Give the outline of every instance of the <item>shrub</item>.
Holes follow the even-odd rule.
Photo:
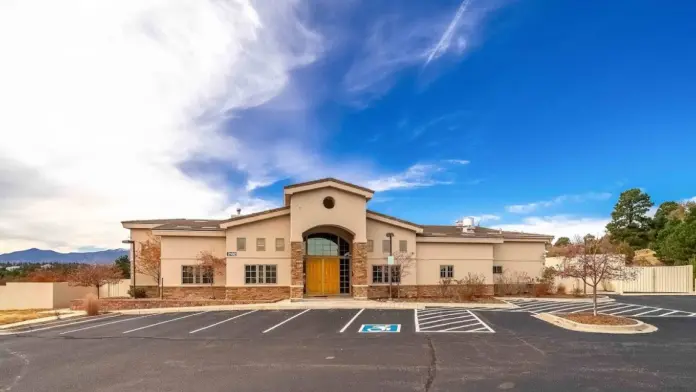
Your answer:
[[[566,294],[566,287],[563,283],[559,283],[556,288],[558,294]]]
[[[84,301],[84,307],[86,312],[88,316],[94,316],[99,314],[99,312],[100,306],[99,301],[96,296],[90,293],[85,296]]]
[[[579,287],[574,287],[572,291],[572,295],[578,297],[584,296],[583,295],[583,290]]]
[[[485,276],[481,274],[476,274],[468,273],[467,277],[456,281],[457,286],[456,288],[457,296],[459,301],[470,301],[478,297],[483,297],[486,293]]]
[[[135,288],[135,293],[134,295],[133,288],[132,286],[128,291],[128,295],[132,298],[145,298],[147,297],[147,293],[145,289],[146,288],[140,288],[142,287]]]
[[[449,278],[442,278],[438,283],[438,292],[441,298],[449,298],[453,296],[452,284],[456,282],[453,279]]]
[[[533,293],[535,297],[542,297],[548,295],[551,290],[551,286],[549,284],[545,283],[538,283],[534,285],[534,291]]]

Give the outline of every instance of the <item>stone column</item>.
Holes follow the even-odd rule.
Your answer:
[[[303,242],[291,242],[291,276],[290,299],[301,299],[304,295],[304,279],[303,268],[304,262],[303,257],[304,255]]]
[[[364,242],[355,242],[353,245],[353,250],[351,260],[351,275],[352,294],[355,299],[367,299],[368,286],[367,273],[367,244]]]

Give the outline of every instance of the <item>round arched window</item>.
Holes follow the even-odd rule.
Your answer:
[[[335,206],[335,202],[334,198],[330,197],[325,197],[323,200],[323,204],[325,208],[330,209],[331,209]]]

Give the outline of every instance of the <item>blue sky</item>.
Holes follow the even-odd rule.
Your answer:
[[[696,97],[693,4],[689,2],[619,1],[482,0],[456,1],[325,0],[276,2],[203,0],[189,2],[123,2],[106,7],[44,5],[42,12],[23,2],[0,6],[0,42],[6,50],[5,71],[0,72],[0,102],[6,114],[0,120],[3,143],[0,147],[0,181],[7,197],[0,204],[0,252],[33,247],[68,250],[118,247],[126,234],[118,222],[125,219],[174,217],[223,218],[239,207],[250,213],[282,204],[283,185],[329,176],[365,185],[378,191],[368,208],[425,224],[449,224],[464,216],[478,216],[486,226],[559,235],[601,233],[620,192],[636,186],[645,189],[656,202],[696,198],[696,176],[691,175],[696,161]]]
[[[694,5],[663,7],[653,1],[617,2],[578,2],[526,1],[501,3],[483,13],[481,2],[472,1],[467,12],[482,13],[474,28],[456,31],[467,45],[460,53],[452,49],[427,65],[423,55],[388,74],[388,86],[377,86],[378,95],[341,96],[345,75],[356,63],[379,71],[379,64],[365,64],[352,48],[302,70],[298,78],[320,79],[323,89],[335,91],[312,110],[316,135],[315,152],[331,162],[366,161],[386,172],[401,173],[414,164],[433,166],[420,185],[380,192],[369,208],[424,223],[448,224],[461,215],[495,215],[501,219],[483,222],[493,226],[523,223],[531,217],[572,221],[588,219],[587,229],[600,230],[620,192],[631,187],[643,187],[656,201],[688,199],[696,194],[696,177],[687,174],[696,161],[693,149],[696,143],[696,88],[693,71],[696,67],[696,51],[690,50],[696,27],[690,17],[696,10]],[[376,33],[370,29],[392,11],[390,2],[380,2],[376,12],[358,17],[353,32],[362,36]],[[429,2],[427,13],[455,15],[461,2]],[[415,24],[424,3],[409,2],[396,15]],[[278,198],[289,178],[255,192],[265,198]],[[383,40],[385,46],[402,44],[400,37]],[[513,209],[509,206],[538,203],[537,208]],[[383,49],[407,54],[408,43],[404,47]],[[469,161],[465,165],[447,162],[453,159]],[[396,27],[387,33],[408,34]]]

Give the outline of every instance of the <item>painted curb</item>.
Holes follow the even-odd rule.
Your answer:
[[[636,324],[628,325],[594,325],[575,322],[558,316],[547,313],[539,313],[541,314],[531,316],[566,329],[581,332],[597,333],[616,334],[634,334],[651,333],[657,331],[658,328],[650,324],[648,324],[638,320],[632,319],[631,320],[636,321]]]

